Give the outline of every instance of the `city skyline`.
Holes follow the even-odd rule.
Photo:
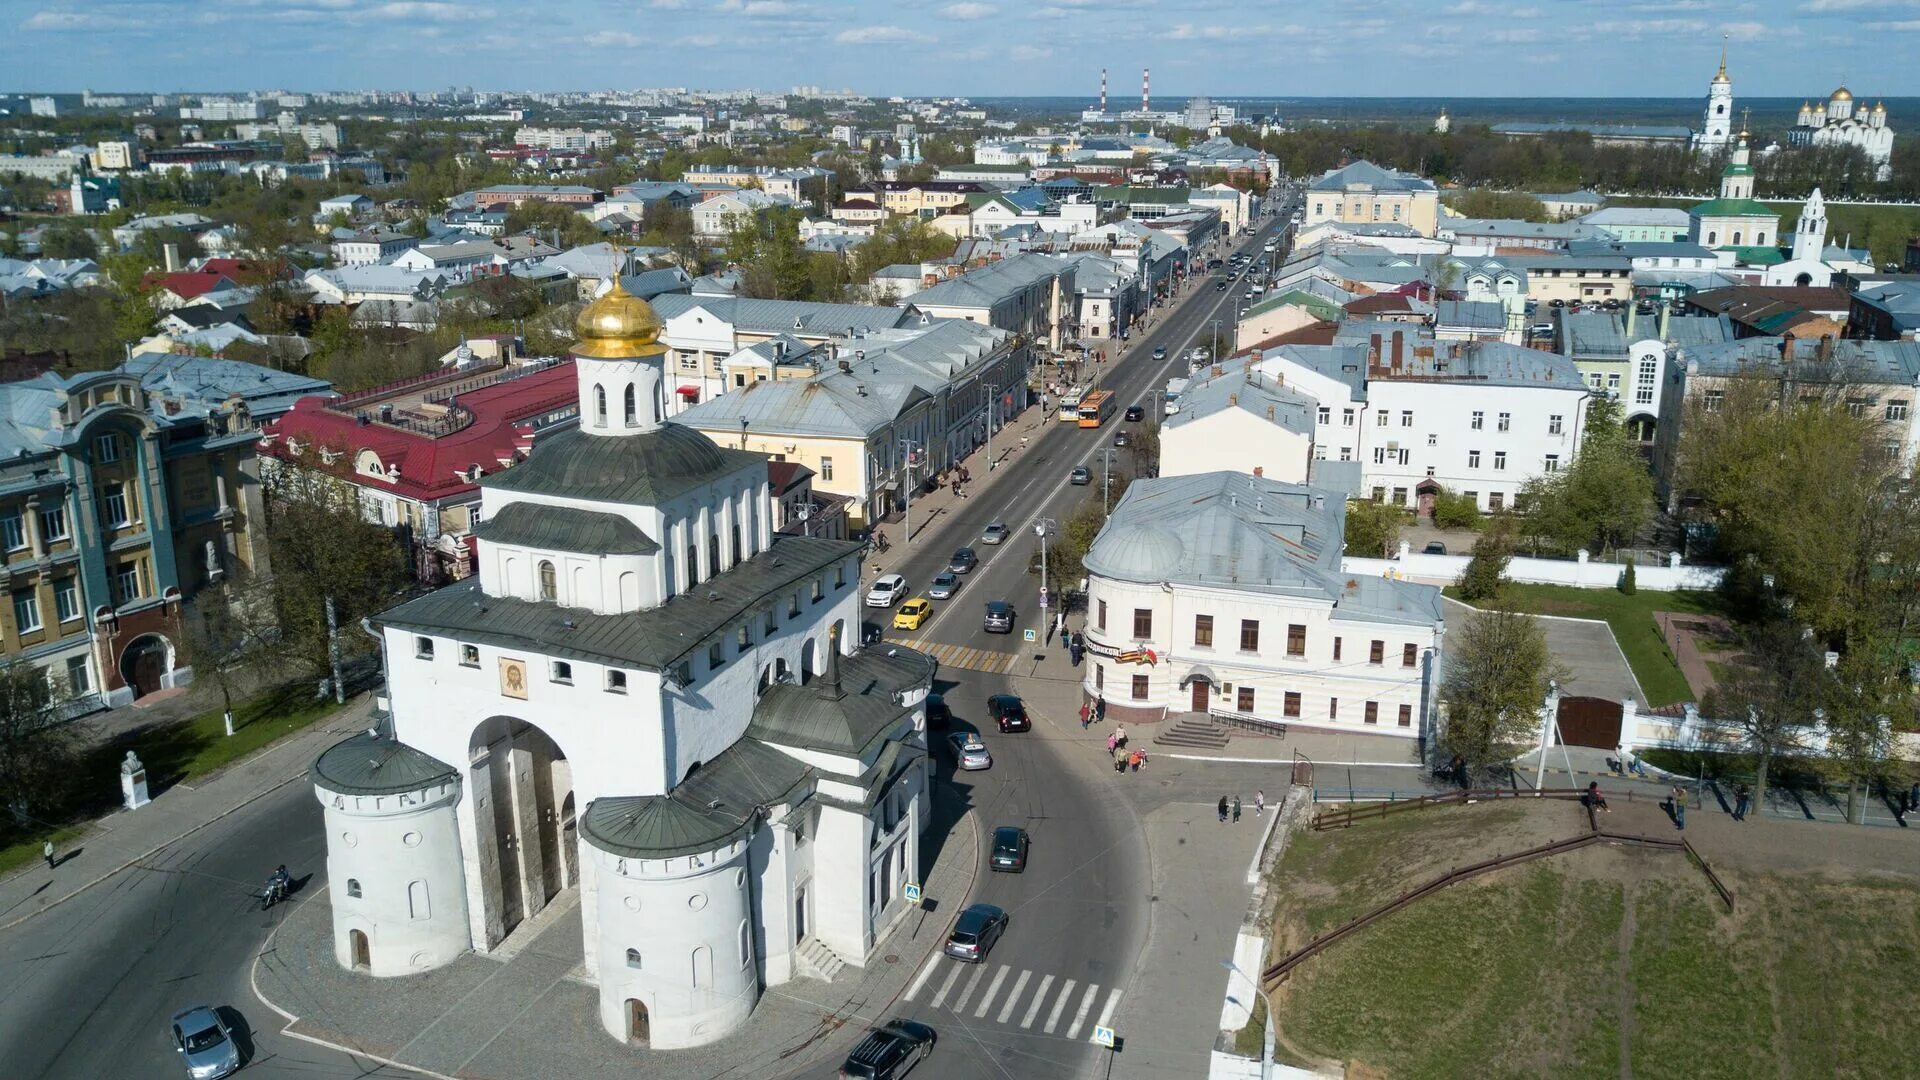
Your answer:
[[[16,88],[43,92],[292,89],[437,89],[449,86],[557,92],[638,87],[846,87],[868,95],[1093,96],[1106,66],[1115,103],[1138,102],[1140,68],[1153,69],[1156,96],[1461,97],[1681,97],[1697,94],[1716,68],[1722,35],[1729,40],[1729,70],[1743,96],[1807,97],[1844,85],[1873,98],[1920,93],[1920,79],[1901,63],[1902,48],[1865,56],[1851,51],[1860,41],[1920,42],[1920,5],[1911,0],[1684,0],[1627,3],[1620,20],[1579,22],[1571,4],[1460,0],[1435,6],[1392,0],[1362,13],[1317,0],[1280,12],[1217,0],[1049,0],[1032,7],[988,0],[815,1],[803,0],[581,0],[561,10],[518,0],[466,5],[439,0],[132,0],[90,4],[31,0],[5,5],[20,51]],[[1789,66],[1769,61],[1787,37],[1796,43]],[[1400,30],[1420,16],[1428,20],[1417,41]]]

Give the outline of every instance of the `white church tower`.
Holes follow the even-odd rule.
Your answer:
[[[1820,261],[1824,253],[1827,231],[1823,195],[1817,186],[1806,201],[1795,229],[1790,258],[1794,261]]]
[[[1702,130],[1694,136],[1694,149],[1711,152],[1727,146],[1732,140],[1733,93],[1726,67],[1726,44],[1723,36],[1723,49],[1719,68],[1710,85]]]

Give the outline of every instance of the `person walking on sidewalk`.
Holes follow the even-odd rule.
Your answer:
[[[1240,797],[1236,794],[1233,798],[1231,806],[1232,821],[1236,823],[1241,819],[1242,807]]]
[[[1255,810],[1256,816],[1262,816],[1264,811],[1264,790],[1256,790],[1255,801]]]
[[[54,845],[50,838],[43,843],[43,856],[50,871],[55,868]]]
[[[1682,786],[1676,785],[1672,790],[1671,800],[1672,814],[1677,830],[1684,830],[1684,820],[1688,797],[1686,791]]]
[[[1750,792],[1748,786],[1743,783],[1737,786],[1735,791],[1736,803],[1732,819],[1743,822],[1750,804]]]
[[[1228,799],[1226,795],[1221,795],[1218,801],[1217,810],[1219,822],[1224,823],[1228,820]]]
[[[1087,729],[1090,723],[1092,712],[1091,703],[1083,701],[1079,713],[1080,724],[1083,730]]]
[[[1109,753],[1114,752],[1118,746],[1117,740],[1115,734],[1110,732],[1106,738],[1106,748]]]
[[[1113,736],[1117,746],[1124,747],[1127,745],[1128,737],[1123,724],[1117,724]]]
[[[1096,696],[1094,707],[1094,717],[1096,721],[1104,722],[1106,711],[1106,704],[1103,696]]]

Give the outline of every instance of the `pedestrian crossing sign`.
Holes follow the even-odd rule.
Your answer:
[[[1114,1047],[1116,1040],[1115,1033],[1112,1028],[1096,1025],[1093,1031],[1092,1041],[1101,1046],[1109,1048]]]
[[[1023,630],[1023,639],[1027,642],[1036,642],[1038,639],[1037,630],[1030,628]]]
[[[922,898],[922,888],[920,884],[909,882],[904,885],[905,899],[909,902],[916,903],[920,902]]]

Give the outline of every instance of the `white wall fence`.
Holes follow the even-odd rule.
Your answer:
[[[1623,698],[1622,703],[1620,746],[1635,752],[1653,748],[1740,753],[1745,742],[1741,726],[1731,721],[1701,716],[1695,704],[1687,703],[1679,716],[1671,716],[1645,711],[1631,698]],[[1791,741],[1793,755],[1820,756],[1826,754],[1829,737],[1824,727],[1816,723],[1801,729]],[[1912,761],[1920,760],[1920,733],[1888,732],[1888,757]],[[1543,719],[1557,712],[1558,698],[1550,695]]]
[[[1538,558],[1517,556],[1510,560],[1505,577],[1513,582],[1561,585],[1595,589],[1617,588],[1628,564],[1593,561],[1584,549],[1572,560]],[[1375,575],[1440,584],[1455,583],[1470,561],[1470,556],[1413,553],[1409,542],[1401,541],[1397,555],[1391,559],[1345,556],[1342,563],[1344,573]],[[1717,589],[1726,572],[1723,567],[1684,565],[1678,553],[1670,553],[1664,565],[1635,565],[1636,587],[1656,591]]]

